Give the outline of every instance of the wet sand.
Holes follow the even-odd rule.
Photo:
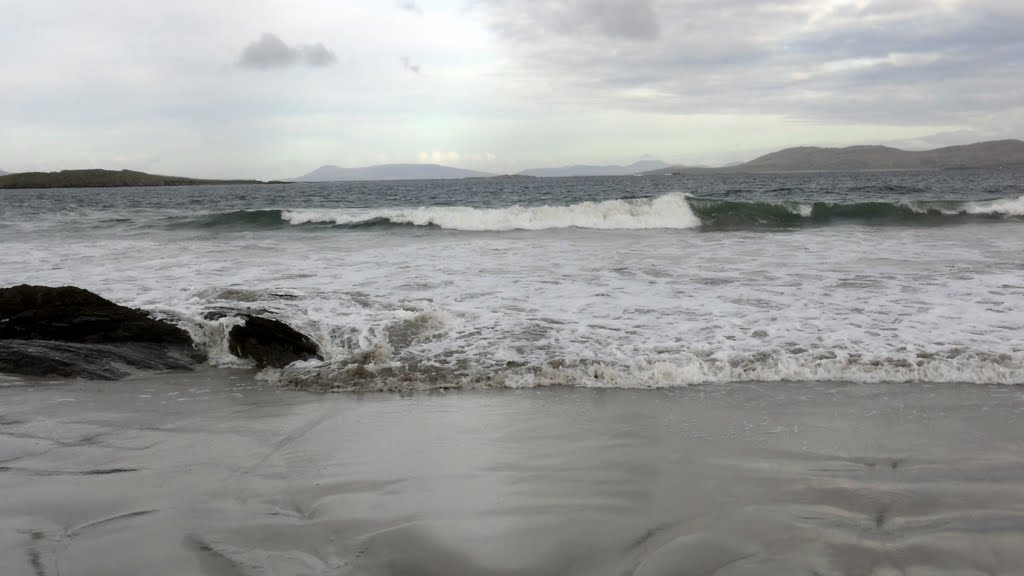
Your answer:
[[[0,575],[152,575],[590,575],[977,575],[1024,574],[1024,392],[1018,387],[764,384],[639,391],[582,389],[492,390],[411,395],[316,395],[277,389],[255,382],[250,373],[209,369],[192,374],[154,375],[115,383],[0,383]]]

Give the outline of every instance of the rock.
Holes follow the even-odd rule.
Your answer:
[[[74,287],[49,287],[20,285],[9,288],[0,288],[0,372],[39,376],[58,376],[108,380],[124,378],[130,373],[123,369],[129,367],[154,370],[189,369],[203,358],[195,349],[187,332],[169,323],[151,318],[144,311],[120,306],[86,290]]]
[[[312,359],[322,359],[320,349],[312,339],[280,321],[254,316],[244,315],[245,324],[233,327],[229,333],[229,351],[237,357],[253,360],[260,367],[268,367],[281,368],[296,361]]]
[[[237,317],[246,318],[253,316],[271,315],[273,313],[268,310],[259,308],[247,307],[242,309],[222,307],[223,308],[212,308],[203,313],[203,319],[210,321],[215,321],[227,318]]]
[[[187,332],[171,324],[150,318],[145,311],[120,306],[84,289],[73,287],[49,287],[20,285],[9,288],[0,288],[0,339],[39,340],[84,343],[141,342],[191,346],[191,339]]]

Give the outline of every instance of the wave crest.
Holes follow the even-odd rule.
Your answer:
[[[370,211],[359,213],[348,211],[296,210],[283,212],[282,218],[292,224],[326,223],[347,226],[363,224],[375,221],[418,226],[435,226],[443,229],[469,231],[539,230],[565,228],[602,229],[681,229],[698,227],[701,223],[691,208],[685,194],[671,193],[652,199],[622,199],[599,202],[585,202],[563,206],[514,206],[503,208],[477,208],[461,206],[438,206]]]
[[[670,193],[654,198],[627,198],[567,205],[515,206],[500,208],[478,208],[466,206],[430,206],[368,210],[334,209],[249,210],[210,214],[172,222],[173,227],[244,229],[273,229],[297,226],[350,229],[395,226],[434,227],[449,230],[487,232],[522,230],[529,231],[572,228],[606,230],[683,229],[703,227],[710,229],[747,229],[816,226],[850,223],[906,225],[940,225],[966,222],[1019,220],[1024,217],[1024,196],[980,201],[930,201],[834,203],[830,202],[750,202],[694,197],[681,193]]]

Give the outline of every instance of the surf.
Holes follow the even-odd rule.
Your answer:
[[[567,205],[515,206],[500,208],[480,208],[465,206],[433,206],[365,211],[299,210],[282,212],[282,218],[293,225],[312,224],[331,224],[350,227],[373,222],[417,226],[432,226],[448,230],[492,232],[519,230],[542,230],[572,228],[606,230],[683,229],[700,227],[701,223],[682,193],[671,193],[654,198],[608,200],[599,202],[590,201]]]
[[[558,229],[614,230],[763,229],[858,224],[866,225],[939,226],[965,223],[1008,222],[1024,220],[1024,196],[976,201],[937,200],[842,202],[814,201],[757,202],[693,196],[679,191],[651,198],[632,197],[601,201],[588,201],[565,205],[512,206],[492,208],[465,206],[422,206],[402,208],[355,209],[275,209],[234,211],[171,218],[163,224],[172,228],[243,230],[263,230],[307,228],[340,230],[409,227],[478,232],[535,231]]]

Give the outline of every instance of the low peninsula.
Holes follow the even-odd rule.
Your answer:
[[[0,189],[78,188],[182,186],[203,185],[262,184],[267,182],[256,180],[212,180],[150,174],[142,172],[126,170],[83,169],[85,170],[65,170],[57,172],[29,172],[0,175]]]

